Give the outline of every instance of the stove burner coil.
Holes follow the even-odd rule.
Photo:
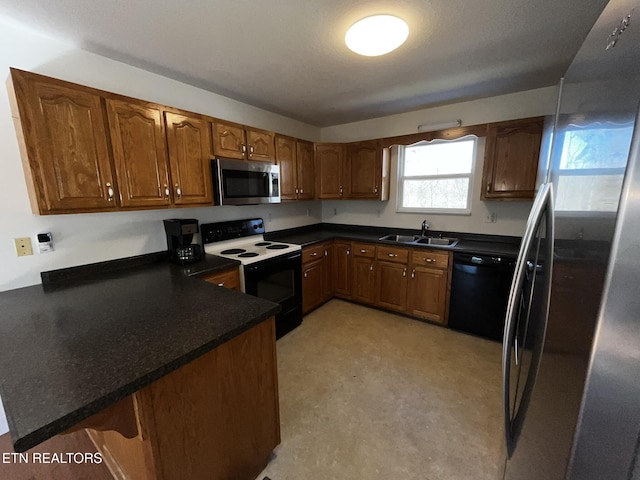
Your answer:
[[[241,254],[247,251],[245,249],[237,248],[233,248],[231,249],[224,250],[220,253],[224,255]]]

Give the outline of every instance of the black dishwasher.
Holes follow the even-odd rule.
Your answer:
[[[463,331],[494,340],[502,341],[507,303],[516,262],[513,258],[462,253],[454,253],[449,315],[449,327],[453,329]]]

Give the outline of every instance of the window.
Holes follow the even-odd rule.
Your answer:
[[[413,145],[399,148],[398,163],[398,194],[396,211],[403,212],[471,214],[471,199],[477,139],[474,135],[455,140],[438,140],[420,142]]]
[[[556,210],[577,212],[584,211],[613,212],[617,210],[633,129],[633,122],[619,124],[595,122],[585,126],[569,125],[560,137],[561,146],[556,193]]]

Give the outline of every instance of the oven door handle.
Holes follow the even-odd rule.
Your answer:
[[[301,259],[301,251],[296,251],[291,253],[280,256],[275,257],[247,265],[243,267],[246,272],[254,272],[262,268],[268,267],[275,263],[294,262],[298,259]]]

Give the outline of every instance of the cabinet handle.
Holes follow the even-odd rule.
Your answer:
[[[373,272],[374,264],[373,266],[373,262],[370,266],[370,271]]]
[[[108,201],[111,202],[113,201],[114,197],[114,191],[112,187],[110,182],[107,182],[106,184],[108,197]]]
[[[167,184],[164,184],[165,194],[165,199],[168,200],[170,195],[170,190]]]
[[[295,189],[295,193],[298,194],[299,192],[299,190],[297,186]]]
[[[346,253],[347,256],[351,255],[350,254],[350,250],[347,250]]]
[[[304,278],[308,278],[308,273],[306,272],[304,272]]]
[[[179,184],[175,184],[176,194],[178,199],[181,199],[182,194],[181,189],[179,186]]]
[[[224,282],[220,283],[218,283],[219,288],[220,287],[224,287]]]
[[[424,257],[423,260],[428,263],[434,262],[437,260],[430,258]]]
[[[328,255],[328,250],[325,249],[324,252],[324,256],[327,257]]]
[[[300,188],[300,194],[303,194],[304,193],[302,188]]]
[[[314,252],[310,254],[310,256],[315,257],[319,254],[316,252]]]
[[[246,145],[242,144],[241,145],[242,152],[243,154],[246,153]]]
[[[365,253],[368,251],[366,249],[362,249],[361,248],[360,253]]]
[[[255,146],[251,145],[250,144],[249,149],[250,154],[253,154],[254,152],[254,147]]]
[[[490,192],[491,182],[487,182],[486,188],[486,192],[488,193]]]
[[[415,269],[416,268],[412,269],[411,278],[414,279],[415,277]]]
[[[343,188],[342,184],[339,188],[339,192],[342,197],[343,194]]]
[[[378,192],[378,188],[377,184],[374,188],[374,193],[377,194]]]
[[[388,256],[391,257],[397,257],[398,255],[399,254],[389,253],[388,252]]]
[[[407,270],[406,266],[403,270],[403,272],[402,276],[405,277],[406,277],[407,271]]]

